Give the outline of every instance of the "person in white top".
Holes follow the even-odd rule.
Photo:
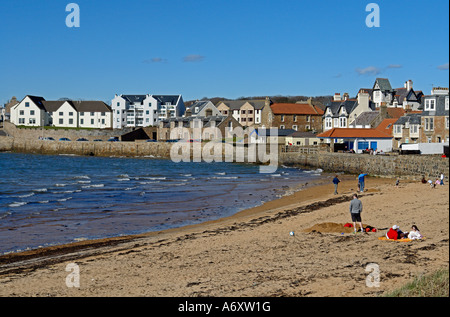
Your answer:
[[[423,237],[420,232],[417,226],[413,224],[410,233],[409,231],[408,238],[412,240],[418,239],[422,239]]]

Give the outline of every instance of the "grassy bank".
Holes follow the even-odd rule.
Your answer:
[[[382,295],[388,297],[449,297],[449,268],[443,268],[431,274],[427,275],[422,275],[417,277],[411,282],[396,290],[389,293]]]

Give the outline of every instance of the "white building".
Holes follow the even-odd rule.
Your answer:
[[[11,123],[16,125],[31,126],[44,126],[49,125],[49,116],[46,111],[45,107],[43,103],[46,100],[42,97],[36,96],[31,96],[27,95],[23,100],[11,108],[10,119]]]
[[[103,129],[112,127],[112,115],[110,107],[103,102],[99,101],[73,101],[69,100],[59,101],[46,101],[43,97],[31,96],[27,96],[20,102],[11,108],[11,123],[16,125],[33,126],[49,126],[75,128],[92,128]]]
[[[145,95],[116,95],[112,100],[111,106],[113,113],[113,129],[120,129],[126,127],[145,127],[158,125],[160,120],[168,118],[181,117],[185,112],[185,106],[181,95]]]

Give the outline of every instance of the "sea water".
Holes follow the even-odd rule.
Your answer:
[[[258,166],[250,164],[218,163],[175,163],[169,160],[146,158],[116,158],[73,156],[58,156],[6,153],[0,153],[0,254],[84,240],[150,232],[190,225],[229,216],[242,210],[260,205],[296,189],[298,185],[321,177],[320,171],[313,172],[292,168],[280,168],[274,174],[260,174]]]

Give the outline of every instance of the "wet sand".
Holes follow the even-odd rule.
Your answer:
[[[230,217],[197,225],[141,235],[75,243],[0,257],[0,296],[150,296],[154,297],[201,296],[227,297],[306,296],[375,296],[396,288],[416,276],[448,266],[449,252],[449,185],[430,189],[428,185],[402,181],[399,188],[394,187],[395,180],[369,177],[366,181],[366,192],[360,196],[364,206],[363,223],[378,228],[378,233],[346,233],[343,224],[350,222],[349,202],[356,189],[356,176],[343,175],[338,195],[333,195],[334,187],[331,181],[324,185],[308,186],[291,195],[239,213]],[[378,240],[393,223],[408,231],[412,224],[416,224],[427,239],[405,243]],[[69,288],[66,284],[68,263],[76,263],[80,270],[80,288]],[[368,264],[378,264],[380,275],[380,287],[367,287],[366,282]],[[333,227],[342,224],[342,233],[319,228]]]

